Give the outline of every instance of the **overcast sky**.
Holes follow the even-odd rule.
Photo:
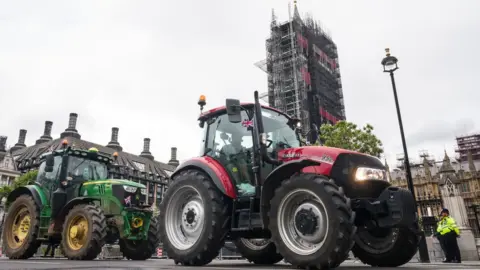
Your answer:
[[[57,137],[67,126],[69,112],[79,113],[77,128],[85,140],[105,144],[110,140],[111,126],[120,127],[119,140],[125,151],[140,154],[145,136],[151,138],[151,150],[156,159],[165,162],[169,161],[171,145],[177,147],[180,161],[199,153],[200,135],[196,119],[200,110],[197,104],[199,94],[207,95],[207,108],[224,104],[225,97],[251,101],[254,91],[267,92],[267,75],[253,64],[265,58],[265,40],[268,36],[272,7],[281,21],[288,20],[288,0],[257,0],[227,1],[223,0],[157,1],[97,1],[19,1],[0,0],[0,135],[7,135],[10,147],[17,141],[19,128],[27,129],[27,144],[31,145],[42,135],[45,120],[53,121],[53,137]],[[382,73],[381,61],[385,47],[390,47],[392,54],[398,57],[400,69],[395,73],[410,156],[416,160],[419,150],[425,149],[438,158],[443,157],[443,149],[453,156],[455,136],[480,131],[478,77],[480,73],[480,16],[480,1],[409,0],[379,1],[338,0],[334,1],[298,0],[300,14],[310,13],[329,30],[338,47],[347,119],[360,125],[371,123],[382,141],[390,164],[402,149],[389,76]]]

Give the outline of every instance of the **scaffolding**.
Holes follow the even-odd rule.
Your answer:
[[[346,120],[341,79],[339,70],[337,48],[330,35],[322,28],[320,23],[308,15],[304,21],[301,18],[295,5],[292,16],[289,4],[289,21],[278,24],[274,11],[272,11],[271,34],[266,43],[267,59],[254,64],[268,73],[268,101],[269,105],[285,112],[301,121],[304,133],[308,133],[310,128],[327,123],[335,124],[338,120]]]
[[[471,154],[473,160],[480,160],[480,134],[471,134],[473,135],[469,135],[457,137],[456,136],[457,146],[454,151],[458,153],[457,160],[460,162],[467,162],[469,153]]]

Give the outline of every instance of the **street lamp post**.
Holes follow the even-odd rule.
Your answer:
[[[413,182],[407,148],[404,132],[403,125],[397,93],[394,75],[394,72],[399,69],[398,66],[398,59],[390,54],[390,48],[385,48],[386,56],[381,63],[385,72],[390,74],[397,114],[402,142],[404,154],[404,163],[406,172],[407,184],[409,189],[413,196],[415,208],[418,217],[417,207],[417,203],[415,195]],[[428,250],[425,237],[423,230],[422,231],[421,239],[419,245],[419,253],[421,262],[430,262],[429,257]]]

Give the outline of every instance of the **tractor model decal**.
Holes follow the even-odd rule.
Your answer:
[[[331,156],[324,154],[320,159],[321,162],[329,164],[333,164],[334,162]]]

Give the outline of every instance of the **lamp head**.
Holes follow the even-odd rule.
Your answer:
[[[390,49],[388,48],[385,49],[386,55],[385,59],[384,57],[381,63],[384,69],[384,72],[393,72],[398,69],[398,64],[397,66],[398,60],[398,59],[390,54]]]

